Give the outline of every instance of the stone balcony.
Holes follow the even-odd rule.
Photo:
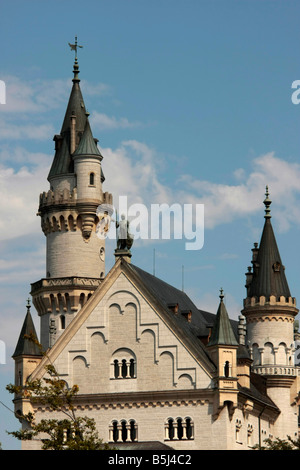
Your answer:
[[[282,376],[293,377],[300,376],[300,368],[299,366],[287,365],[276,365],[272,364],[274,365],[264,365],[254,366],[252,367],[252,371],[257,374],[267,376]]]

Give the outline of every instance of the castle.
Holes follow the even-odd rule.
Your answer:
[[[246,295],[239,321],[230,321],[221,290],[218,311],[211,313],[200,310],[186,294],[134,265],[126,240],[115,249],[115,266],[105,275],[105,237],[98,237],[97,227],[101,219],[96,209],[113,204],[112,195],[101,190],[104,177],[101,153],[93,136],[80,87],[78,59],[75,55],[73,84],[60,134],[54,136],[55,154],[48,178],[50,188],[40,196],[38,213],[47,243],[46,276],[31,285],[32,300],[40,318],[40,341],[48,356],[41,357],[39,350],[23,334],[35,331],[29,306],[13,357],[15,361],[15,384],[24,385],[27,379],[43,378],[47,361],[54,364],[60,375],[70,387],[77,383],[79,391],[75,404],[77,414],[94,418],[99,436],[119,449],[233,450],[249,449],[262,444],[265,438],[298,438],[299,383],[300,369],[295,363],[295,317],[298,312],[295,299],[291,295],[272,226],[268,190],[265,199],[264,223],[260,244],[254,244],[250,266],[246,275]],[[16,395],[14,401],[16,417],[31,410],[37,419],[58,417],[60,413]],[[39,449],[42,443],[38,439],[22,442],[22,449]]]

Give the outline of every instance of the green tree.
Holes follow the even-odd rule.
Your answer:
[[[273,440],[270,438],[264,440],[265,445],[261,447],[257,446],[256,445],[255,449],[264,450],[300,450],[300,439],[294,440],[289,436],[287,436],[287,440],[284,440],[277,437],[277,438]]]
[[[31,402],[47,405],[53,411],[59,411],[63,417],[59,419],[46,419],[36,422],[34,414],[30,413],[19,417],[25,425],[21,430],[8,433],[20,440],[30,440],[37,436],[42,436],[42,449],[47,450],[98,450],[109,449],[109,446],[100,439],[97,432],[94,419],[76,416],[74,402],[79,390],[78,385],[69,388],[64,380],[61,379],[53,364],[49,364],[45,366],[46,374],[42,379],[37,379],[32,381],[28,380],[24,386],[18,386],[10,384],[6,387],[8,391],[21,397],[30,398]],[[35,337],[27,336],[27,338],[36,343],[42,349]]]

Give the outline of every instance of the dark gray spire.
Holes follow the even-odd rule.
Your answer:
[[[29,356],[42,356],[40,349],[36,343],[27,337],[35,338],[37,339],[36,331],[34,325],[30,311],[30,304],[28,299],[27,307],[27,311],[26,315],[21,331],[15,351],[12,357],[16,357],[24,355]]]
[[[216,317],[215,322],[213,326],[212,333],[209,341],[208,346],[219,345],[228,345],[237,346],[238,344],[232,328],[224,301],[223,288],[220,291],[220,301]]]
[[[257,296],[256,297],[264,296],[268,298],[272,295],[276,296],[276,298],[283,296],[287,298],[291,296],[285,273],[285,269],[282,263],[279,251],[271,222],[270,208],[271,202],[269,197],[268,186],[266,189],[266,199],[264,200],[265,208],[265,222],[257,254],[253,262],[253,272],[252,279],[248,287],[247,297]]]
[[[76,150],[73,155],[74,156],[81,155],[92,156],[96,155],[97,156],[102,157],[94,138],[91,130],[88,117],[88,113],[85,114],[87,114],[86,118],[86,122],[84,132],[82,136],[79,144]]]
[[[67,137],[66,136],[61,139],[61,142],[55,154],[48,176],[48,180],[52,179],[51,178],[59,175],[73,173],[74,169],[73,161],[71,157],[69,149],[69,145],[67,141]],[[55,137],[58,138],[58,136]]]

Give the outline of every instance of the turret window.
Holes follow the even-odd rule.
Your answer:
[[[226,361],[224,367],[224,375],[225,377],[229,377],[230,367],[229,361]]]
[[[95,173],[91,172],[93,173],[90,173],[89,178],[89,185],[91,186],[95,186]]]

